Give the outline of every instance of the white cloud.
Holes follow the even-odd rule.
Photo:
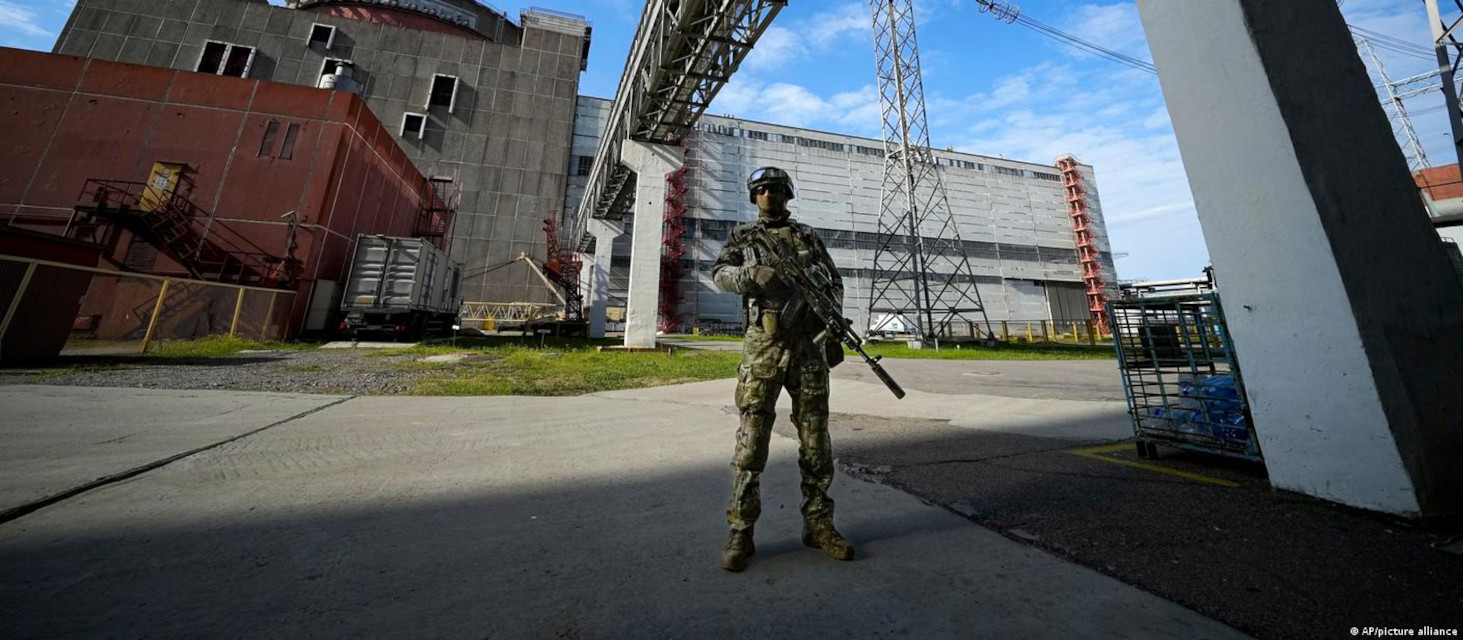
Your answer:
[[[871,41],[871,25],[866,4],[862,2],[845,2],[798,21],[769,27],[756,44],[745,63],[749,69],[767,71],[775,70],[812,55],[831,50],[844,44],[851,38],[859,38],[861,43]]]
[[[771,26],[763,34],[745,60],[744,67],[750,70],[773,70],[783,66],[789,61],[806,55],[806,44],[792,30],[778,26]]]
[[[880,119],[879,101],[876,89],[871,85],[853,91],[841,92],[825,98],[801,85],[783,82],[763,82],[749,76],[737,76],[718,94],[712,112],[734,115],[741,118],[807,128],[834,130],[855,135],[879,135]]]
[[[1128,2],[1108,5],[1082,5],[1073,10],[1063,29],[1082,39],[1112,50],[1141,59],[1149,59],[1149,53],[1136,5]]]
[[[0,0],[0,27],[29,36],[43,36],[50,35],[49,31],[42,27],[36,22],[37,18],[35,12],[7,1]]]

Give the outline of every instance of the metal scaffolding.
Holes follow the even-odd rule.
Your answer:
[[[916,36],[912,0],[870,0],[885,143],[885,166],[879,224],[869,302],[870,332],[897,320],[916,326],[918,335],[932,341],[958,317],[973,323],[977,314],[989,338],[993,336],[969,261],[952,214],[938,166],[931,151]]]
[[[1089,312],[1098,330],[1106,332],[1109,327],[1107,304],[1106,283],[1101,274],[1102,264],[1092,229],[1084,177],[1080,169],[1080,162],[1073,156],[1068,154],[1057,158],[1057,167],[1061,170],[1066,199],[1074,231],[1079,260],[1083,270],[1083,277]]]

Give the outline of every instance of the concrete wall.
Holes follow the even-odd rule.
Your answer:
[[[555,16],[539,19],[526,15],[520,29],[504,29],[504,42],[389,24],[326,3],[298,10],[244,0],[80,0],[55,48],[59,53],[193,71],[208,39],[257,47],[258,55],[248,78],[314,87],[326,58],[352,60],[366,103],[424,174],[453,176],[462,193],[449,247],[452,258],[472,269],[506,263],[523,251],[543,253],[542,219],[562,208],[576,93],[587,37],[583,23]],[[468,300],[550,302],[553,298],[527,269],[514,267],[467,278],[462,291]],[[435,73],[458,76],[460,87],[455,109],[424,108]],[[319,22],[337,27],[335,46],[329,50],[305,45],[312,25]],[[403,113],[428,114],[427,135],[422,139],[400,136]]]
[[[1417,192],[1338,9],[1330,0],[1219,0],[1177,3],[1162,0],[1140,0],[1139,5],[1223,297],[1261,446],[1273,485],[1361,507],[1410,516],[1455,513],[1463,487],[1463,415],[1458,412],[1458,382],[1463,376],[1463,290],[1455,279],[1439,277],[1448,259],[1418,204]]]
[[[791,205],[795,218],[818,229],[845,278],[845,315],[861,321],[866,314],[874,235],[877,231],[883,175],[882,141],[707,115],[690,140],[686,164],[690,169],[690,234],[684,239],[692,265],[682,283],[682,315],[689,323],[698,318],[740,323],[740,297],[720,292],[710,280],[710,269],[732,227],[755,218],[755,207],[748,202],[745,181],[752,169],[775,164],[792,174],[798,193]],[[1054,315],[1046,285],[1071,285],[1081,292],[1081,270],[1059,171],[1053,166],[937,150],[951,207],[991,321],[1072,320],[1070,310],[1059,304]],[[608,118],[609,100],[580,96],[571,165],[581,156],[592,156]],[[1092,210],[1094,233],[1104,261],[1103,278],[1112,285],[1116,280],[1093,168],[1082,166]],[[615,240],[610,303],[625,296],[629,253],[628,233]],[[586,179],[570,176],[566,207],[576,210]]]
[[[395,140],[359,98],[346,93],[0,48],[0,105],[22,116],[0,120],[0,176],[0,215],[9,224],[60,235],[88,179],[145,182],[154,162],[186,163],[191,169],[190,200],[261,250],[276,256],[286,255],[287,225],[279,216],[292,210],[298,213],[295,256],[305,263],[297,320],[301,320],[310,281],[343,279],[357,234],[410,235],[420,207],[424,179]],[[160,256],[155,270],[182,274],[183,270]],[[298,128],[290,157],[285,157],[285,137],[292,126]],[[263,145],[270,122],[279,127],[267,153]]]

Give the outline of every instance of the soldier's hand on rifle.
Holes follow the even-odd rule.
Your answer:
[[[760,265],[752,267],[752,280],[758,287],[763,295],[778,296],[787,292],[788,288],[778,275],[775,269],[765,266]]]

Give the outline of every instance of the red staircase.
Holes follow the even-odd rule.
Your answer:
[[[426,238],[433,244],[443,251],[447,250],[447,239],[461,192],[450,177],[433,177],[426,180],[422,202],[418,212],[413,231],[413,237]]]
[[[224,222],[204,211],[178,192],[158,188],[145,183],[107,180],[88,180],[66,229],[66,237],[103,244],[114,253],[120,230],[130,231],[134,237],[149,244],[184,268],[192,278],[215,282],[273,288],[290,288],[300,276],[301,262],[289,256],[281,257],[268,253],[236,232]]]
[[[580,276],[583,265],[582,261],[575,252],[562,249],[559,243],[557,221],[552,217],[544,218],[544,230],[546,234],[546,250],[545,271],[548,277],[561,287],[564,292],[565,303],[565,322],[583,322],[583,297],[580,287]]]
[[[1086,294],[1092,319],[1102,334],[1111,333],[1106,309],[1107,297],[1105,290],[1106,284],[1102,277],[1102,267],[1099,251],[1095,244],[1088,203],[1078,160],[1071,155],[1064,155],[1057,159],[1057,167],[1061,170],[1069,211],[1075,234],[1077,251],[1082,268]]]
[[[680,331],[682,320],[679,309],[682,299],[680,283],[684,273],[683,262],[686,252],[682,237],[686,230],[685,214],[689,208],[686,200],[689,167],[684,166],[667,176],[666,206],[663,216],[663,227],[658,315],[660,331],[670,334]]]

